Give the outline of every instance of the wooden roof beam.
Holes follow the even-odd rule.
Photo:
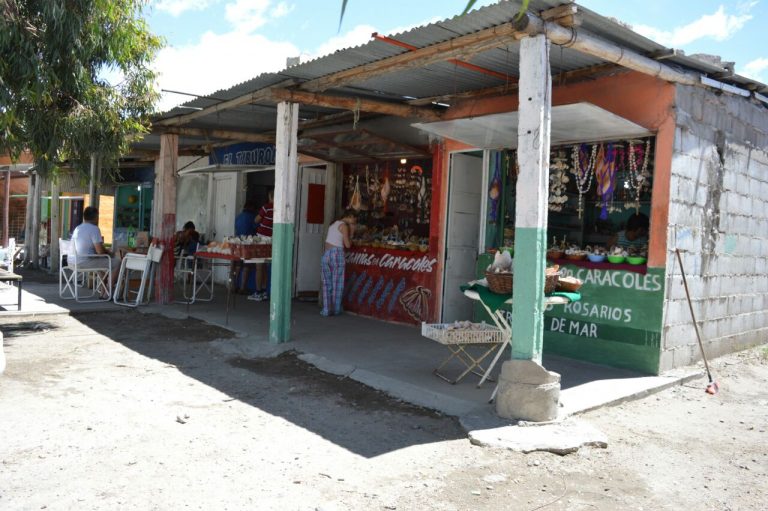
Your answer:
[[[435,121],[440,119],[442,115],[433,109],[383,101],[345,96],[332,95],[285,89],[273,89],[271,98],[276,101],[282,101],[355,111],[371,112],[401,117]]]
[[[434,63],[456,58],[467,58],[478,53],[508,44],[511,39],[519,39],[525,35],[520,33],[510,22],[436,44],[403,53],[305,82],[299,85],[299,89],[311,91],[323,91],[344,86],[348,84],[363,81],[386,74],[405,70],[423,67]]]
[[[274,133],[257,133],[228,130],[193,128],[155,126],[152,133],[167,133],[191,137],[200,137],[208,139],[220,139],[247,142],[274,142],[275,137]]]

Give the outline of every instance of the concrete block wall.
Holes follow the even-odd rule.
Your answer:
[[[676,93],[676,129],[671,173],[666,276],[667,280],[660,371],[693,363],[701,358],[694,331],[674,250],[678,247],[683,253],[683,262],[707,357],[715,357],[768,341],[768,109],[745,98],[715,93],[702,88],[678,86]]]

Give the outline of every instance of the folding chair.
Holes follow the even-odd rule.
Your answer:
[[[111,256],[107,254],[85,255],[78,256],[75,244],[70,240],[59,239],[60,253],[59,258],[59,296],[64,299],[74,299],[79,303],[107,302],[111,300],[112,289],[111,274]],[[92,278],[93,286],[90,294],[82,295],[79,289],[86,286]]]
[[[114,296],[113,300],[115,304],[124,306],[135,307],[141,304],[149,303],[150,299],[147,295],[146,291],[152,289],[154,284],[154,276],[156,265],[160,262],[163,253],[163,249],[155,245],[150,245],[147,254],[142,254],[130,253],[126,254],[122,261],[119,275],[116,284]],[[141,273],[140,282],[138,291],[131,291],[130,286],[131,274]],[[131,300],[130,295],[135,295],[135,299]]]
[[[478,387],[488,378],[493,365],[486,368],[482,364],[495,350],[504,345],[503,332],[497,328],[481,324],[470,324],[467,328],[455,329],[453,324],[432,324],[422,323],[422,335],[444,345],[451,353],[432,373],[451,384],[455,384],[471,373],[481,377]],[[464,368],[455,379],[451,379],[442,372],[443,368],[454,361]]]
[[[176,260],[176,266],[174,270],[175,277],[182,280],[182,293],[184,300],[178,300],[177,303],[192,304],[196,301],[213,301],[213,272],[209,262],[203,261],[183,252]]]

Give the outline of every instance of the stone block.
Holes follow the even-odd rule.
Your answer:
[[[694,352],[692,345],[687,345],[685,346],[680,346],[674,350],[674,361],[675,367],[687,366],[693,363],[695,359],[693,354]]]
[[[496,399],[496,408],[497,414],[504,418],[525,420],[535,422],[543,422],[553,420],[557,417],[559,403],[560,383],[560,375],[547,370],[534,361],[522,360],[508,360],[502,366],[502,370],[498,382],[498,391]]]

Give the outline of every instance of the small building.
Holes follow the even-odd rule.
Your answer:
[[[519,2],[503,2],[391,36],[374,35],[372,42],[259,77],[209,97],[201,97],[157,117],[154,132],[136,150],[160,150],[156,171],[160,193],[175,194],[176,154],[237,142],[275,143],[276,223],[283,224],[291,239],[276,235],[275,248],[289,267],[273,269],[273,286],[282,286],[280,303],[272,303],[273,341],[282,342],[291,338],[285,324],[299,271],[318,257],[302,260],[302,240],[322,240],[322,231],[339,211],[350,206],[362,214],[355,247],[347,253],[345,310],[384,320],[416,324],[483,317],[459,291],[459,285],[481,276],[494,250],[515,249],[515,308],[508,308],[514,327],[513,357],[540,361],[541,350],[654,374],[700,359],[676,258],[679,248],[707,351],[714,356],[766,342],[768,327],[768,86],[733,73],[732,67],[666,48],[601,15],[570,2],[531,0],[527,13],[518,20]],[[541,292],[533,287],[546,264],[556,264],[584,281],[582,301],[541,312]],[[595,256],[636,212],[648,219],[647,239],[614,263]],[[323,219],[309,214],[312,178],[322,185]],[[176,207],[162,207],[155,220],[174,214],[174,226],[183,221]],[[321,163],[299,166],[297,153]],[[209,170],[212,180],[226,171],[223,165]],[[229,197],[239,196],[241,187],[234,186]]]

